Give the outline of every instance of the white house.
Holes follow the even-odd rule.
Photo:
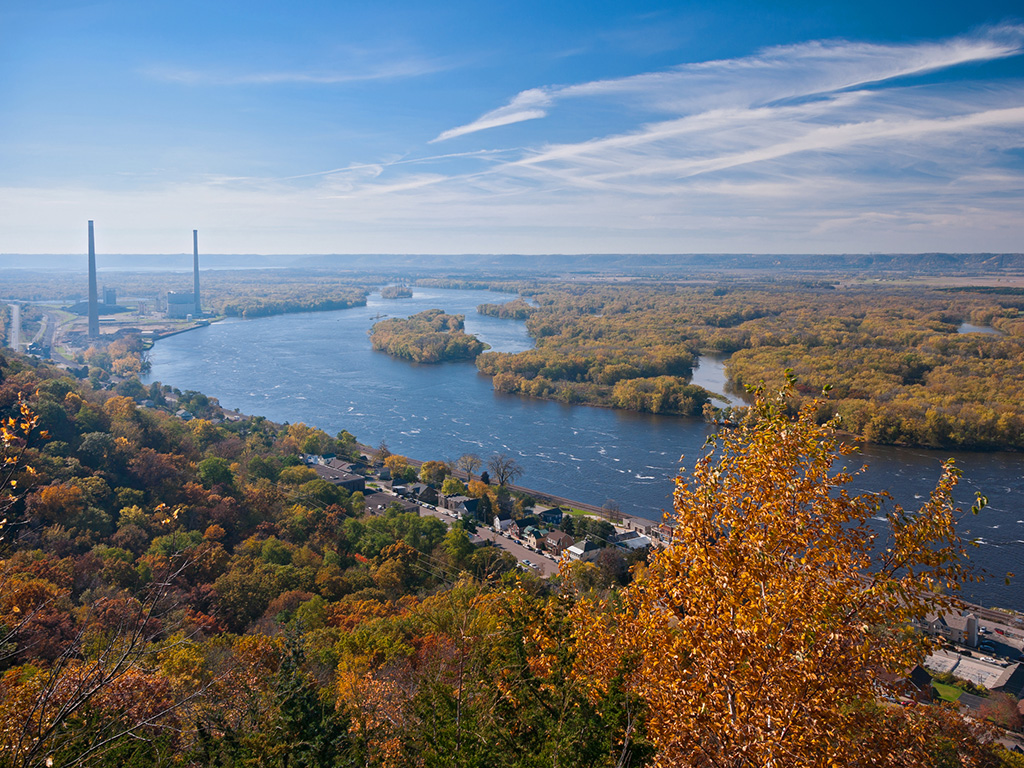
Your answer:
[[[511,514],[505,510],[495,515],[493,521],[493,530],[498,533],[502,533],[506,531],[510,528],[512,521]]]
[[[575,544],[564,551],[571,561],[588,561],[596,558],[600,550],[599,546],[588,540],[584,540]]]

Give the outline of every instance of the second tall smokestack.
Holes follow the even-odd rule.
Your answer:
[[[89,269],[89,293],[88,316],[88,335],[94,338],[99,336],[98,293],[97,288],[96,265],[94,238],[94,223],[91,219],[88,223],[88,247]]]
[[[198,242],[198,231],[193,229],[194,261],[194,311],[197,316],[202,314],[200,298],[199,265]]]

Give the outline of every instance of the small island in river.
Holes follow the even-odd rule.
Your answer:
[[[430,309],[407,318],[394,318],[380,321],[372,326],[370,335],[373,348],[397,357],[421,363],[436,363],[448,361],[473,360],[490,346],[464,332],[464,315],[449,315],[440,309]]]
[[[406,285],[388,285],[381,289],[381,298],[386,299],[392,299],[411,298],[413,294],[412,288]]]
[[[487,303],[481,304],[476,308],[480,314],[505,319],[528,320],[534,311],[534,308],[521,298],[517,297],[511,301],[501,304]]]

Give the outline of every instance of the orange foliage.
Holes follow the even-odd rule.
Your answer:
[[[760,397],[740,428],[720,435],[718,451],[698,461],[691,481],[677,478],[673,518],[676,526],[671,548],[653,556],[649,568],[638,571],[621,608],[584,600],[576,610],[576,645],[587,663],[583,677],[599,692],[619,674],[648,707],[647,732],[657,747],[657,766],[812,766],[853,764],[865,735],[888,716],[873,703],[880,688],[922,659],[927,642],[907,629],[908,623],[948,604],[935,590],[953,590],[970,575],[958,535],[952,493],[958,475],[948,466],[930,500],[917,514],[894,507],[888,516],[893,535],[887,549],[877,553],[868,520],[880,514],[881,496],[849,496],[845,489],[853,476],[833,469],[834,457],[851,452],[816,422],[816,403],[805,406],[795,420],[788,419],[785,397]],[[927,764],[927,742],[917,721],[909,716],[899,729],[904,740],[873,756],[873,765]],[[543,668],[546,656],[540,654],[534,662]]]

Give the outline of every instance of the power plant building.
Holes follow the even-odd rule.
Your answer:
[[[167,293],[167,317],[184,319],[197,314],[194,294],[190,292],[187,293],[171,291]]]
[[[167,318],[186,319],[190,317],[199,317],[202,313],[200,299],[198,240],[198,231],[193,229],[193,253],[194,257],[193,266],[194,289],[191,293],[171,291],[167,293]]]

